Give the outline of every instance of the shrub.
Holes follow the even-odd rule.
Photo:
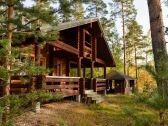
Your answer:
[[[63,94],[55,94],[54,96],[53,94],[52,100],[58,102],[60,102],[63,98],[64,97]]]

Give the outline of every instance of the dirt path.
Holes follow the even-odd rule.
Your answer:
[[[58,126],[62,123],[63,125],[64,121],[64,120],[61,118],[65,116],[66,118],[66,115],[71,113],[73,110],[73,112],[76,111],[78,113],[88,113],[84,110],[83,112],[80,108],[84,105],[79,103],[71,101],[63,101],[65,102],[58,103],[54,103],[46,104],[41,107],[40,113],[36,113],[32,111],[26,113],[20,116],[16,119],[15,120],[15,126]]]

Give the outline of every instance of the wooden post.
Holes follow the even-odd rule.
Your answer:
[[[94,61],[92,61],[91,64],[91,75],[90,86],[92,90],[93,88],[93,84],[94,72]]]
[[[97,82],[95,77],[93,80],[93,89],[96,93],[97,89]]]
[[[79,83],[80,84],[79,87],[79,91],[81,95],[82,96],[83,96],[85,89],[85,78],[80,78]]]
[[[94,61],[92,61],[91,64],[91,78],[95,77],[94,76]]]
[[[83,57],[84,56],[84,52],[85,40],[85,30],[84,29],[80,29],[78,26],[78,47],[79,53],[78,57]]]
[[[97,57],[97,38],[96,37],[92,37],[92,60],[95,61]]]
[[[81,57],[78,58],[78,64],[77,62],[78,66],[78,73],[77,73],[79,78],[80,76],[81,78]]]
[[[106,64],[104,67],[104,77],[106,80]]]
[[[66,62],[66,76],[70,76],[70,64],[68,59]]]
[[[83,78],[87,77],[86,76],[86,69],[87,68],[83,67]]]

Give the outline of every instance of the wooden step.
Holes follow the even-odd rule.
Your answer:
[[[98,99],[100,100],[96,100],[96,104],[100,103],[104,101],[104,99]]]
[[[85,93],[86,94],[90,94],[94,92],[93,90],[85,90],[84,94]]]

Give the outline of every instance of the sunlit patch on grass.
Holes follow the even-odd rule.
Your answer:
[[[45,105],[42,109],[41,113],[38,115],[31,113],[33,115],[29,117],[32,117],[35,121],[36,119],[35,125],[37,122],[41,124],[41,126],[45,125],[49,125],[70,126],[158,126],[159,124],[159,119],[158,114],[156,111],[145,104],[141,103],[135,103],[131,102],[131,98],[130,96],[120,95],[107,95],[105,98],[105,102],[98,104],[88,105],[75,102],[69,101],[58,103],[53,103]],[[26,115],[25,118],[20,119],[20,121],[25,121],[29,119],[30,120]]]

